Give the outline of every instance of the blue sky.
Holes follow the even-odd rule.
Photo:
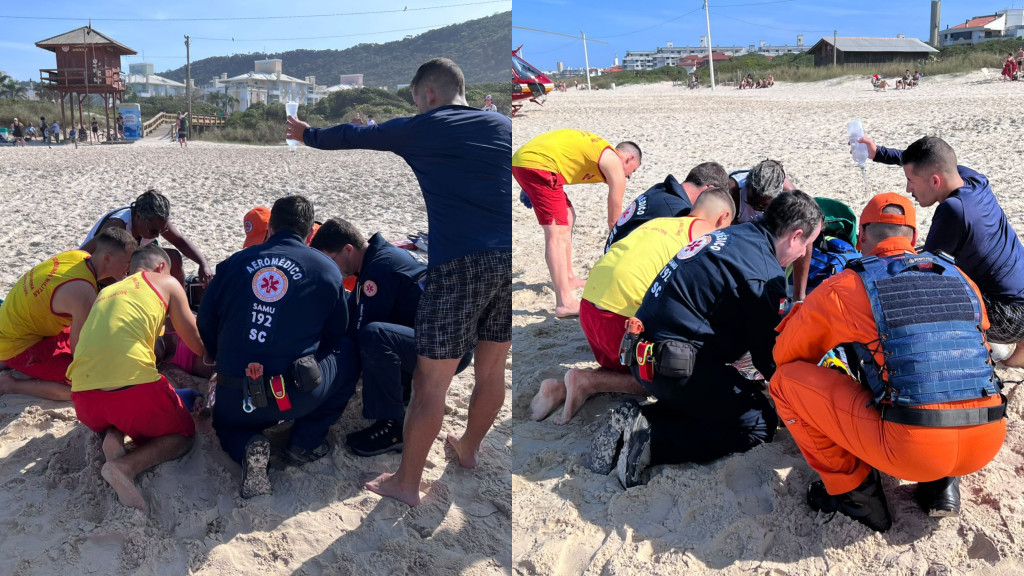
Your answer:
[[[295,49],[342,49],[359,43],[383,43],[422,33],[431,29],[511,10],[513,0],[378,0],[366,2],[308,0],[303,2],[268,2],[248,0],[196,0],[153,2],[134,0],[96,0],[89,2],[62,0],[27,1],[5,0],[0,3],[0,69],[19,80],[39,80],[39,69],[56,67],[54,53],[35,47],[35,42],[84,26],[91,16],[94,29],[137,51],[140,55],[121,59],[124,67],[134,62],[151,61],[157,73],[185,65],[184,34],[191,36],[191,57],[193,61],[207,57],[259,51],[277,52]],[[179,19],[221,18],[226,20],[200,21],[173,21]]]
[[[839,36],[895,36],[900,33],[928,41],[931,0],[892,0],[888,2],[821,0],[709,0],[712,44],[747,46],[764,41],[768,44],[795,44],[797,34],[803,34],[805,44],[810,45],[838,30]],[[578,36],[581,28],[589,38],[608,41],[608,45],[587,42],[591,67],[611,66],[616,52],[621,60],[627,50],[651,50],[670,41],[676,46],[699,46],[700,36],[707,34],[703,0],[643,0],[632,2],[601,0],[516,0],[513,12],[513,25]],[[513,48],[524,43],[523,54],[528,61],[544,70],[555,69],[557,60],[573,67],[584,67],[584,57],[581,40],[512,29]],[[1024,1],[944,0],[941,6],[940,27],[953,26],[975,16],[992,14],[997,10],[1024,7]]]

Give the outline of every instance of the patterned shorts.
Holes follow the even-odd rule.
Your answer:
[[[458,359],[474,348],[480,340],[495,342],[509,342],[511,338],[511,250],[478,253],[459,258],[428,270],[426,276],[426,286],[418,307],[415,325],[417,354],[432,359]]]
[[[990,323],[990,328],[987,333],[989,341],[996,343],[1010,344],[1024,341],[1024,303],[1005,303],[985,298],[984,303],[987,310]]]

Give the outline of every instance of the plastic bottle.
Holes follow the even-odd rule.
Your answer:
[[[287,102],[286,105],[286,116],[293,116],[297,117],[297,110],[299,104],[296,102]],[[298,141],[286,138],[286,143],[293,149],[298,145]]]
[[[862,169],[864,169],[868,156],[867,144],[857,142],[858,139],[864,136],[862,124],[861,120],[856,119],[848,122],[847,126],[849,138],[849,142],[852,147],[852,154],[854,159]]]

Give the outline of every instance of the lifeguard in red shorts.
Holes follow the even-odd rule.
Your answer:
[[[170,274],[171,262],[166,252],[152,243],[135,252],[131,261],[133,275],[104,289],[97,299],[82,330],[82,339],[67,373],[72,385],[72,400],[79,420],[96,433],[104,434],[103,451],[106,461],[100,472],[124,505],[146,510],[147,504],[134,483],[135,476],[148,468],[183,455],[192,444],[195,428],[191,415],[167,380],[158,373],[153,349],[169,315],[180,339],[199,357],[206,353],[183,287]],[[124,440],[127,434],[138,447],[125,453]]]
[[[531,403],[531,419],[542,420],[564,401],[564,409],[553,419],[556,424],[565,424],[592,394],[604,392],[614,392],[647,395],[648,391],[633,378],[629,368],[620,363],[619,350],[625,331],[626,321],[635,314],[653,281],[675,254],[694,239],[729,225],[736,209],[728,189],[711,187],[701,191],[689,216],[677,218],[657,218],[646,222],[612,245],[591,270],[584,289],[580,310],[580,325],[600,368],[568,369],[563,380],[545,379]]]
[[[809,464],[822,478],[809,487],[807,500],[812,509],[842,513],[882,533],[892,525],[878,471],[919,483],[915,493],[919,505],[932,516],[957,516],[960,508],[959,477],[979,470],[995,457],[1005,439],[1005,406],[983,331],[990,326],[978,288],[946,256],[914,252],[917,239],[915,210],[910,200],[894,192],[874,196],[861,215],[859,239],[865,258],[817,287],[781,324],[774,355],[778,368],[769,385],[779,414]],[[826,354],[840,345],[859,379],[818,364]]]
[[[610,231],[620,217],[626,181],[641,164],[641,150],[635,142],[621,142],[613,149],[608,141],[592,133],[574,129],[563,129],[544,133],[530,140],[516,151],[512,159],[513,175],[527,197],[545,234],[545,258],[551,275],[556,297],[555,317],[567,317],[579,315],[579,304],[572,292],[584,283],[575,277],[572,267],[572,253],[571,234],[576,214],[564,190],[563,185],[605,182],[608,186],[608,227]]]
[[[26,272],[13,287],[0,309],[0,394],[23,394],[55,400],[69,400],[71,393],[64,377],[79,339],[79,334],[96,297],[98,281],[109,279],[120,280],[126,275],[131,255],[136,246],[135,240],[124,229],[114,229],[97,234],[97,250],[91,255],[85,251],[74,250],[57,254]]]

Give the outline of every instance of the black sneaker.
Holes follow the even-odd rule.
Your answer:
[[[282,457],[291,465],[298,466],[315,461],[327,455],[330,451],[330,447],[326,440],[315,448],[310,450],[291,445],[281,453]]]
[[[918,483],[915,492],[915,499],[921,508],[931,517],[954,517],[959,515],[961,499],[959,488],[959,477],[947,477],[931,482]]]
[[[629,423],[624,432],[623,446],[616,463],[616,474],[622,486],[627,489],[640,484],[645,469],[650,465],[651,459],[650,441],[651,437],[650,424],[638,408],[636,417]]]
[[[845,493],[833,496],[828,493],[821,481],[812,482],[808,487],[807,502],[811,510],[826,512],[839,512],[867,526],[873,530],[883,533],[891,527],[892,520],[888,510],[885,496],[877,470],[872,470],[862,484],[853,490]]]
[[[380,419],[369,427],[347,435],[346,442],[352,451],[357,455],[366,457],[378,455],[391,451],[401,452],[403,448],[403,421],[396,419]]]
[[[271,494],[271,487],[268,474],[268,467],[270,459],[270,441],[261,434],[252,437],[247,443],[245,449],[245,459],[243,466],[241,493],[242,498],[250,498],[261,495]]]
[[[626,428],[631,425],[640,413],[639,405],[635,399],[626,399],[610,410],[601,429],[595,435],[588,454],[586,465],[589,470],[597,474],[606,475],[610,473],[623,446],[623,435]]]

